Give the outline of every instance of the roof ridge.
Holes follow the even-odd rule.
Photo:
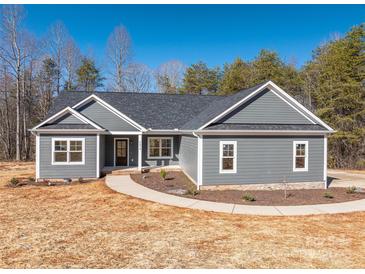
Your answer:
[[[200,94],[172,94],[168,93],[150,92],[127,92],[107,91],[96,91],[92,92],[84,91],[75,91],[77,90],[67,91],[64,90],[60,92],[63,93],[83,93],[92,95],[93,94],[111,94],[109,93],[118,94],[142,94],[168,96],[183,96],[202,97],[208,97],[206,96],[213,97],[227,97],[232,95],[211,94],[204,95]]]

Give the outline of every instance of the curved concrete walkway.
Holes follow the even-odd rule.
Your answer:
[[[159,192],[145,187],[136,183],[127,175],[108,175],[106,178],[106,185],[114,191],[142,199],[168,205],[186,208],[203,210],[217,212],[236,214],[265,215],[278,216],[293,216],[319,214],[326,214],[343,213],[359,211],[365,211],[365,199],[341,203],[311,205],[295,206],[255,206],[236,204],[222,203],[186,198]]]

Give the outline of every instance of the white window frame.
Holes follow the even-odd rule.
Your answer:
[[[84,165],[85,163],[85,138],[52,138],[52,165]],[[58,141],[66,141],[67,143],[67,150],[65,151],[67,154],[67,162],[56,162],[54,158],[55,150],[55,142]],[[82,143],[82,161],[76,162],[70,162],[70,141],[81,141]]]
[[[148,137],[147,140],[147,155],[148,159],[173,159],[174,150],[173,137]],[[159,151],[159,155],[163,154],[162,153],[162,142],[161,140],[165,139],[171,140],[171,156],[150,156],[150,140],[152,139],[156,139],[160,140]]]
[[[219,150],[219,173],[223,174],[227,174],[227,173],[231,174],[233,173],[237,173],[237,141],[220,141]],[[233,150],[233,169],[231,170],[224,170],[223,167],[223,163],[222,165],[223,158],[227,157],[228,156],[223,156],[223,146],[226,145],[233,145],[234,149]]]
[[[308,170],[308,145],[308,141],[293,141],[293,172],[309,171]],[[304,168],[296,168],[296,145],[299,144],[304,144],[305,146],[305,153]]]

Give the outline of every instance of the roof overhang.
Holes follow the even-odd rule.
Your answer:
[[[202,135],[263,135],[265,136],[282,135],[286,136],[291,135],[323,135],[321,136],[326,135],[330,133],[329,131],[312,131],[306,130],[308,131],[288,130],[196,130],[198,131],[193,131],[194,133]]]

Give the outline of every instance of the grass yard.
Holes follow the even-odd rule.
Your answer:
[[[359,213],[298,217],[271,217],[237,216],[170,207],[140,200],[113,192],[106,187],[103,181],[67,186],[29,186],[17,188],[9,188],[4,185],[13,176],[29,177],[34,176],[33,163],[0,163],[0,268],[207,268],[365,268],[365,212]]]

